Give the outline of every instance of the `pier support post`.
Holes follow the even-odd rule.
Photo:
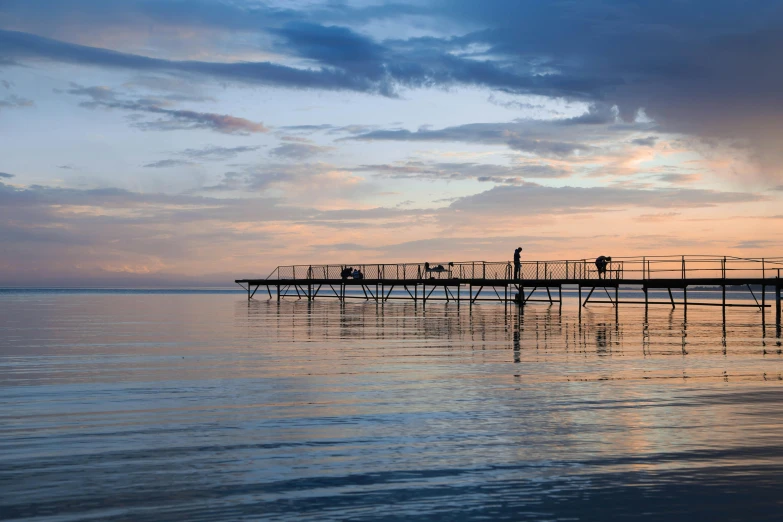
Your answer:
[[[672,293],[671,288],[667,288],[670,298],[671,303],[672,305],[672,309],[674,309],[676,308]]]
[[[781,331],[781,290],[782,288],[779,282],[776,286],[776,316],[777,336],[780,337]]]
[[[687,322],[687,285],[683,287],[683,302],[684,318],[684,322]]]
[[[592,287],[585,300],[582,306],[586,306],[586,305],[595,289],[595,287]]]

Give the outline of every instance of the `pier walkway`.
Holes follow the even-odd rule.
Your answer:
[[[545,290],[548,298],[542,300],[551,303],[562,303],[562,288],[566,286],[578,288],[580,309],[589,302],[595,290],[602,289],[608,299],[603,302],[619,306],[619,287],[639,287],[644,293],[644,301],[621,301],[626,304],[662,304],[648,299],[648,290],[668,290],[671,307],[695,305],[768,307],[767,292],[772,290],[777,324],[781,324],[781,292],[783,288],[783,257],[767,258],[741,258],[729,256],[686,255],[688,256],[613,257],[604,276],[600,278],[594,260],[573,260],[523,261],[519,278],[514,278],[514,265],[509,262],[468,261],[464,262],[378,264],[308,265],[279,266],[265,279],[239,279],[235,281],[247,290],[249,300],[263,287],[272,299],[274,288],[277,299],[294,297],[312,300],[317,298],[366,299],[381,303],[391,299],[410,299],[425,306],[431,300],[466,302],[471,306],[478,301],[497,301],[525,306],[536,290]],[[688,288],[708,287],[722,290],[722,301],[715,303],[687,301]],[[754,304],[726,303],[726,287],[746,287],[754,298]],[[362,279],[343,278],[342,273],[347,266],[362,273]],[[682,300],[675,301],[672,289],[682,290]],[[391,296],[394,289],[404,291],[401,295]],[[437,288],[443,292],[432,295]],[[347,294],[347,288],[355,291]]]

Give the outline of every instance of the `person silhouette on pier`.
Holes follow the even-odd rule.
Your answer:
[[[601,278],[605,279],[606,277],[607,264],[612,261],[611,257],[602,255],[596,259],[595,264],[597,268],[598,274],[598,278],[601,279]]]
[[[514,279],[520,279],[521,275],[521,255],[522,247],[518,247],[514,252]]]

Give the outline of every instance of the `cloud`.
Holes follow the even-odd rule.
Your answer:
[[[293,23],[311,22],[342,23],[364,23],[428,14],[429,7],[400,3],[352,6],[342,3],[310,3],[302,10],[254,2],[225,2],[210,0],[151,2],[144,0],[126,0],[121,3],[107,3],[100,0],[70,0],[66,6],[60,0],[6,0],[0,6],[0,24],[39,34],[56,34],[81,41],[102,41],[104,36],[115,34],[120,28],[135,34],[157,33],[163,28],[175,31],[196,29],[214,34],[265,31]]]
[[[733,246],[733,248],[742,249],[757,249],[774,247],[778,245],[779,243],[775,241],[765,240],[746,240],[748,241],[743,241]]]
[[[631,140],[631,143],[636,145],[648,147],[654,147],[656,143],[659,138],[656,136],[650,136],[643,138],[639,138]]]
[[[107,274],[158,274],[171,280],[177,274],[210,274],[217,265],[237,275],[263,275],[280,262],[311,262],[314,249],[321,260],[345,261],[344,247],[363,251],[361,262],[421,259],[422,252],[445,260],[477,256],[495,259],[508,253],[508,245],[521,242],[541,253],[565,248],[578,257],[593,248],[596,238],[576,232],[568,237],[539,228],[533,236],[495,232],[494,224],[503,219],[538,227],[542,215],[565,215],[576,228],[584,219],[573,220],[571,214],[590,211],[593,218],[609,215],[605,211],[626,208],[676,208],[661,211],[660,216],[686,208],[759,200],[757,195],[707,191],[551,188],[533,185],[497,187],[472,197],[457,199],[450,207],[415,209],[349,206],[318,208],[312,203],[321,192],[349,193],[344,201],[351,202],[368,188],[326,165],[313,164],[301,166],[283,165],[278,169],[278,184],[262,178],[271,168],[244,171],[235,176],[245,188],[249,182],[268,187],[284,185],[296,190],[306,186],[309,192],[298,192],[288,199],[245,194],[239,197],[142,193],[112,188],[82,190],[42,186],[14,187],[0,182],[0,243],[4,244],[2,277],[5,283],[22,281],[23,276],[35,281],[48,274],[62,282],[82,278],[104,279]],[[682,237],[639,235],[639,224],[624,232],[622,220],[604,219],[602,244],[630,246],[640,251],[694,242]],[[726,246],[740,242],[776,240],[742,231],[741,235],[719,234]],[[714,246],[716,240],[705,238],[706,244]],[[230,273],[223,279],[230,285]],[[590,230],[596,222],[587,221]]]
[[[377,130],[341,139],[345,140],[374,141],[442,142],[462,142],[491,145],[504,145],[513,150],[535,154],[544,157],[556,157],[561,158],[580,153],[585,154],[593,151],[593,146],[575,140],[585,138],[581,133],[565,129],[569,127],[578,127],[584,125],[592,125],[597,122],[572,119],[561,122],[529,120],[518,120],[507,123],[475,123],[437,129],[420,128],[416,131],[402,130]],[[591,137],[595,139],[628,131],[624,129],[613,129],[607,125],[600,129],[596,129]]]
[[[0,100],[0,109],[9,108],[16,108],[31,107],[35,105],[33,101],[28,99],[19,97],[15,95],[12,95]]]
[[[783,110],[779,98],[783,72],[777,65],[783,48],[783,11],[776,1],[760,1],[750,9],[741,2],[718,0],[706,11],[700,3],[675,0],[618,2],[602,0],[536,2],[521,0],[513,5],[489,5],[471,0],[433,1],[423,4],[392,4],[357,7],[316,1],[303,8],[229,2],[102,2],[83,0],[64,4],[50,0],[14,0],[0,5],[0,25],[31,32],[0,31],[0,62],[5,63],[47,60],[133,70],[143,74],[164,72],[205,76],[225,81],[301,89],[344,90],[394,96],[403,88],[449,88],[455,86],[475,86],[506,94],[564,98],[617,107],[622,120],[631,122],[641,108],[659,125],[659,132],[680,133],[741,144],[768,175],[779,178],[782,155],[778,137],[783,131]],[[213,52],[227,40],[240,41],[248,36],[276,61],[218,61],[176,60],[145,56],[40,37],[29,32],[87,40],[90,33],[102,33],[91,42],[98,46],[114,41],[104,35],[123,27],[130,35],[162,28],[180,28],[184,33],[201,35]],[[403,35],[395,39],[373,36],[380,26]],[[411,16],[421,32],[410,38]],[[383,19],[381,26],[367,23]]]
[[[225,134],[247,135],[253,133],[265,133],[269,130],[261,123],[234,116],[192,111],[188,110],[163,108],[165,101],[154,99],[137,99],[133,100],[123,99],[111,88],[103,86],[85,87],[74,85],[67,93],[79,96],[85,96],[90,99],[81,103],[83,107],[94,109],[118,109],[138,113],[148,113],[163,116],[157,120],[137,121],[132,125],[142,130],[161,130],[206,129]]]
[[[681,215],[681,212],[660,212],[662,213],[644,214],[640,215],[633,219],[636,221],[644,223],[659,222],[664,222]]]
[[[185,166],[193,165],[193,163],[189,161],[172,159],[167,159],[165,160],[161,160],[151,163],[144,165],[144,168],[167,168]]]
[[[495,215],[504,214],[512,215],[517,214],[533,215],[540,214],[565,214],[591,212],[610,209],[657,208],[675,209],[712,207],[723,204],[763,201],[765,197],[757,194],[740,192],[727,192],[693,189],[643,189],[608,187],[548,187],[532,184],[526,184],[522,186],[498,186],[486,191],[458,199],[449,206],[450,210],[464,212]]]
[[[385,80],[374,80],[358,75],[349,74],[345,71],[330,68],[312,69],[301,69],[268,62],[213,62],[168,60],[118,52],[106,49],[78,45],[18,32],[0,30],[0,60],[16,61],[20,59],[27,60],[42,60],[133,70],[143,72],[177,72],[195,74],[243,83],[281,87],[333,90],[344,90],[393,95],[393,87]]]
[[[407,161],[393,164],[387,164],[363,165],[352,170],[373,172],[377,175],[394,179],[413,179],[449,181],[473,179],[478,181],[508,184],[518,184],[523,183],[523,179],[540,178],[552,179],[569,177],[572,173],[567,169],[546,164],[534,163],[511,167],[499,165],[474,163],[423,162],[419,161]]]
[[[201,83],[191,75],[185,74],[149,75],[141,74],[122,84],[124,88],[130,91],[137,92],[137,91],[154,93],[155,97],[167,102],[215,102],[215,98],[203,94]]]
[[[581,76],[564,73],[556,75],[531,74],[530,67],[516,67],[494,60],[481,60],[457,55],[454,42],[426,39],[380,44],[346,27],[328,26],[313,22],[291,21],[279,27],[266,29],[265,33],[282,38],[282,43],[272,47],[276,51],[285,51],[317,64],[317,68],[300,68],[269,62],[215,62],[167,60],[64,42],[17,31],[0,31],[0,56],[12,60],[46,60],[149,72],[174,72],[204,75],[224,80],[280,87],[354,91],[395,97],[399,88],[446,87],[456,85],[482,86],[517,93],[529,93],[585,99],[590,94],[617,83],[618,78],[599,78],[580,70]]]
[[[325,130],[330,130],[335,128],[335,126],[328,124],[307,124],[303,125],[299,125],[283,126],[280,128],[287,131],[292,131],[315,132]]]
[[[215,161],[231,159],[243,153],[256,151],[261,147],[257,146],[248,146],[226,147],[212,145],[208,145],[200,149],[186,149],[179,154],[195,160]]]
[[[280,129],[291,132],[308,133],[313,133],[323,131],[333,135],[345,133],[354,135],[366,133],[377,129],[378,127],[374,125],[353,124],[347,125],[317,124],[312,124],[308,125],[302,125],[282,126]]]
[[[253,133],[264,133],[269,131],[262,123],[253,122],[243,118],[233,116],[184,110],[175,110],[165,109],[153,106],[141,106],[139,107],[122,107],[130,110],[147,112],[164,115],[163,119],[152,121],[138,122],[133,125],[143,130],[159,130],[206,129],[227,134],[247,135]]]
[[[336,26],[327,26],[306,22],[290,22],[272,32],[282,38],[278,49],[314,61],[319,64],[347,71],[377,82],[383,82],[387,73],[384,64],[387,58],[385,48],[368,37],[359,34],[346,27]]]
[[[542,103],[536,104],[528,102],[524,102],[517,100],[506,100],[502,99],[495,93],[491,93],[487,101],[495,105],[515,110],[524,110],[528,111],[533,110],[548,110],[548,107]]]
[[[675,184],[684,184],[693,183],[701,180],[701,174],[674,173],[670,173],[666,174],[657,175],[656,178],[661,181],[668,183]]]
[[[9,179],[15,177],[13,174],[6,173],[2,172],[0,172],[0,178]]]
[[[373,190],[372,186],[351,172],[326,163],[295,163],[293,164],[265,164],[249,166],[239,171],[232,171],[225,173],[220,181],[214,185],[205,186],[202,190],[206,192],[248,192],[263,193],[271,190],[282,191],[286,198],[295,200],[300,195],[307,194],[307,201],[323,201],[332,197],[336,203],[346,198],[370,195]]]
[[[272,149],[269,154],[277,157],[296,160],[306,160],[323,154],[333,150],[333,147],[321,146],[310,143],[295,143],[284,143]]]

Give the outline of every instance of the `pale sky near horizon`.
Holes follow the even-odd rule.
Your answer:
[[[371,2],[216,0],[3,0],[0,11],[0,284],[68,283],[143,284],[150,281],[204,281],[263,276],[282,263],[508,260],[520,244],[527,259],[577,259],[608,255],[714,254],[747,257],[783,256],[783,68],[783,1],[736,2],[568,0]]]

